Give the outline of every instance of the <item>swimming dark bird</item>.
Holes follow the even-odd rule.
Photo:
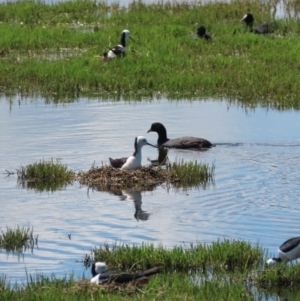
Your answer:
[[[286,241],[279,247],[278,252],[279,257],[275,257],[268,259],[267,264],[272,266],[273,265],[277,263],[286,262],[294,260],[298,258],[300,258],[300,236],[296,237],[294,237],[289,239]]]
[[[125,56],[126,54],[126,42],[127,38],[129,38],[131,39],[129,30],[126,29],[122,31],[120,44],[114,47],[109,49],[108,52],[104,52],[102,58],[102,60],[107,60],[112,59],[116,57]]]
[[[110,283],[113,282],[121,284],[124,283],[128,283],[133,281],[137,284],[145,284],[149,281],[147,277],[157,273],[162,269],[160,267],[156,267],[146,270],[142,272],[130,273],[126,273],[115,271],[109,271],[107,268],[106,264],[103,262],[97,262],[92,264],[91,270],[92,276],[91,283],[100,284]]]
[[[200,26],[197,30],[197,35],[199,38],[203,38],[207,40],[210,40],[211,38],[211,36],[207,34],[206,33],[206,28],[204,26]]]
[[[147,142],[146,138],[142,136],[139,136],[135,138],[134,147],[135,151],[134,151],[133,155],[127,158],[126,157],[118,158],[114,159],[110,158],[109,159],[111,166],[115,168],[128,169],[136,169],[141,168],[142,152],[142,147],[145,145],[149,145],[155,147],[155,146]]]
[[[242,21],[246,23],[246,25],[250,30],[250,31],[255,33],[258,34],[265,34],[270,33],[273,29],[274,27],[274,23],[272,22],[263,23],[263,24],[257,26],[253,29],[254,18],[252,14],[251,13],[247,13],[243,18]]]
[[[151,127],[148,131],[148,133],[151,132],[155,132],[158,134],[158,138],[157,142],[158,146],[169,148],[187,149],[204,150],[210,148],[214,146],[212,143],[207,140],[201,138],[186,136],[188,137],[183,137],[175,139],[171,139],[167,138],[167,133],[166,129],[163,124],[159,123],[160,122],[156,122],[151,125]]]

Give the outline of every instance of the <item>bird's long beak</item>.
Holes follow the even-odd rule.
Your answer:
[[[151,132],[151,127],[147,132],[147,133]]]
[[[159,148],[158,147],[151,144],[147,142],[147,144],[155,148]]]
[[[129,38],[130,39],[135,42],[135,41],[130,35]]]

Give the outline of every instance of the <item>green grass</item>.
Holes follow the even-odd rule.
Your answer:
[[[25,166],[21,166],[17,171],[18,179],[18,183],[24,187],[35,189],[38,191],[53,191],[61,188],[75,180],[75,173],[59,162],[59,160],[53,161],[53,159],[50,161],[45,161],[45,160]]]
[[[214,184],[215,163],[213,163],[211,167],[209,164],[202,163],[198,163],[197,160],[193,161],[186,162],[182,159],[181,161],[176,160],[175,162],[171,163],[166,167],[169,173],[171,178],[179,180],[177,181],[173,181],[173,185],[176,187],[185,189],[193,187],[202,187],[204,190],[210,183]]]
[[[195,5],[184,3],[160,3],[148,5],[141,2],[132,2],[127,9],[115,4],[98,3],[87,0],[80,0],[48,5],[41,2],[21,1],[14,3],[0,4],[0,52],[3,56],[0,60],[0,90],[5,93],[12,91],[24,93],[40,93],[48,97],[67,98],[78,97],[78,93],[98,93],[104,96],[134,98],[142,95],[154,96],[158,93],[170,98],[221,97],[237,99],[250,106],[260,105],[282,109],[292,108],[299,109],[299,89],[300,41],[298,37],[300,26],[296,19],[277,20],[277,28],[275,34],[268,36],[261,36],[246,32],[240,20],[248,9],[255,15],[255,25],[272,19],[272,5],[258,1],[233,1],[229,3],[211,3]],[[105,63],[93,58],[119,42],[120,34],[124,28],[129,29],[135,42],[129,40],[127,50],[127,58]],[[189,37],[202,24],[206,26],[213,39],[211,43]],[[61,59],[53,59],[52,54],[60,52],[61,48],[74,49],[73,56]],[[292,0],[286,3],[291,7],[296,5]]]
[[[95,261],[104,261],[111,267],[118,267],[122,269],[128,269],[133,267],[140,270],[150,268],[155,266],[162,265],[166,271],[200,271],[204,272],[209,269],[212,270],[233,270],[238,269],[242,270],[252,268],[258,265],[261,261],[264,253],[258,245],[254,247],[249,243],[241,241],[233,241],[225,239],[210,244],[192,243],[184,247],[180,246],[176,246],[171,249],[166,248],[161,245],[156,247],[152,244],[144,244],[141,246],[130,246],[126,244],[115,244],[111,246],[107,245],[93,249]]]
[[[293,264],[287,264],[289,265],[283,264],[276,266],[268,267],[264,270],[260,272],[254,277],[254,281],[256,282],[258,286],[264,289],[271,289],[275,287],[299,287],[300,283],[300,267],[299,263]]]
[[[266,254],[258,245],[252,246],[248,242],[223,239],[209,244],[194,243],[181,247],[166,248],[161,245],[156,247],[152,244],[144,244],[140,246],[130,246],[116,243],[112,246],[104,245],[93,250],[93,257],[97,260],[105,261],[110,268],[130,271],[141,270],[158,265],[163,266],[161,273],[151,276],[148,285],[136,287],[132,284],[119,286],[114,284],[97,286],[90,283],[89,279],[83,279],[75,280],[72,274],[59,279],[54,275],[47,277],[40,275],[33,276],[27,274],[27,279],[23,286],[14,285],[7,280],[4,275],[0,280],[0,300],[16,300],[29,301],[41,300],[45,301],[56,300],[72,301],[83,300],[177,300],[231,300],[235,301],[246,300],[260,300],[269,297],[273,298],[277,295],[284,296],[289,296],[289,300],[299,300],[300,265],[283,265],[271,268],[262,264]]]
[[[32,250],[35,244],[37,244],[37,237],[36,240],[33,236],[33,229],[29,228],[22,227],[21,229],[18,225],[15,229],[13,229],[7,228],[5,233],[1,228],[0,239],[0,248],[5,250],[8,252],[15,252],[20,253],[25,252],[27,248]]]
[[[28,286],[24,288],[14,289],[9,289],[3,280],[2,288],[0,285],[0,297],[2,301],[11,300],[33,301],[40,300],[47,301],[54,300],[58,301],[63,300],[73,301],[98,300],[164,300],[212,300],[226,301],[229,300],[237,301],[244,300],[255,300],[250,291],[247,291],[241,283],[227,283],[225,279],[212,280],[208,280],[199,285],[192,278],[192,276],[186,273],[174,273],[170,274],[160,274],[151,276],[148,284],[140,287],[126,286],[98,286],[90,284],[88,281],[81,281],[77,282],[72,279],[70,280],[64,279],[60,280],[55,278],[38,277],[38,279],[28,279]]]

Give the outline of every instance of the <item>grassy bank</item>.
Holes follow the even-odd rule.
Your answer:
[[[9,288],[5,287],[4,281],[0,282],[0,296],[3,301],[13,300],[32,301],[41,300],[45,301],[56,300],[80,301],[89,300],[109,300],[113,301],[126,300],[207,300],[234,300],[238,301],[243,300],[255,300],[250,291],[246,290],[241,283],[226,283],[225,279],[212,280],[204,282],[201,286],[191,280],[191,276],[187,274],[175,273],[171,274],[161,274],[152,276],[148,284],[141,287],[126,286],[128,287],[118,286],[98,286],[92,285],[87,281],[77,282],[73,280],[61,280],[55,279],[41,278],[36,282],[30,280],[28,288],[13,290]]]
[[[0,88],[2,92],[17,91],[24,93],[38,91],[48,96],[57,95],[75,97],[80,92],[98,93],[106,95],[149,95],[162,94],[172,98],[189,97],[206,97],[210,96],[236,98],[250,105],[260,104],[282,108],[299,108],[299,99],[300,93],[298,88],[300,55],[298,50],[300,46],[299,33],[299,23],[295,19],[278,20],[275,33],[269,36],[260,36],[247,32],[240,20],[249,9],[254,15],[256,24],[272,20],[272,5],[258,1],[233,1],[228,4],[217,4],[189,5],[185,3],[165,3],[146,5],[141,2],[131,3],[128,8],[123,8],[116,4],[112,5],[80,0],[49,5],[38,2],[19,2],[0,5],[0,33],[3,38],[0,42]],[[121,30],[128,28],[136,42],[129,41],[127,49],[128,54],[125,59],[105,63],[93,57],[102,53],[119,42]],[[211,42],[190,37],[200,25],[205,25],[213,38]],[[62,58],[62,48],[68,48],[68,58]]]
[[[298,288],[300,281],[300,265],[283,265],[271,268],[264,265],[265,253],[258,245],[254,246],[244,241],[237,241],[224,239],[207,244],[196,243],[182,246],[176,246],[170,249],[145,243],[140,246],[129,246],[124,244],[104,245],[93,250],[93,256],[87,255],[84,263],[90,263],[91,257],[97,260],[106,261],[110,269],[125,271],[141,270],[156,266],[163,267],[161,272],[150,277],[147,285],[137,287],[133,284],[123,285],[110,284],[98,286],[90,283],[90,274],[88,270],[86,274],[88,278],[74,279],[73,275],[59,279],[54,276],[48,277],[40,275],[33,276],[26,274],[27,278],[22,286],[11,283],[5,277],[0,278],[0,299],[4,301],[11,300],[33,301],[38,300],[101,300],[201,300],[237,300],[264,300],[268,297],[273,298],[277,295],[284,296],[289,296],[288,300],[298,300],[299,296]]]
[[[204,272],[208,270],[241,270],[250,269],[256,267],[261,263],[263,256],[263,252],[259,246],[252,247],[250,243],[239,241],[232,241],[224,239],[208,245],[199,243],[191,244],[184,247],[181,246],[170,249],[160,246],[156,247],[152,244],[144,244],[140,246],[118,245],[116,244],[112,246],[104,245],[104,246],[93,250],[94,256],[96,261],[103,261],[112,267],[118,267],[124,270],[131,268],[142,270],[161,265],[168,271],[199,271]]]

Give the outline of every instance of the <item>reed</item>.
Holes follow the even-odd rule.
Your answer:
[[[240,20],[249,9],[254,14],[256,25],[272,19],[272,1],[262,2],[257,0],[232,1],[228,3],[209,3],[193,5],[186,3],[176,3],[164,2],[147,5],[141,1],[133,2],[126,8],[116,4],[99,3],[87,0],[78,0],[48,5],[42,2],[26,1],[9,2],[0,5],[0,35],[4,38],[0,39],[0,81],[1,93],[19,93],[37,92],[49,98],[58,95],[78,98],[78,93],[95,93],[116,98],[122,96],[135,98],[139,95],[163,95],[171,99],[209,97],[225,97],[238,100],[249,106],[260,105],[282,109],[292,108],[299,109],[298,68],[300,42],[297,35],[300,32],[298,22],[295,18],[276,20],[277,26],[274,34],[267,36],[255,35],[246,31]],[[121,30],[128,28],[136,42],[128,41],[127,58],[104,63],[95,57],[119,42]],[[202,23],[213,38],[211,43],[190,37]],[[295,6],[293,1],[287,1],[290,7]],[[61,55],[67,48],[68,56]]]
[[[276,266],[271,267],[267,267],[263,270],[253,276],[252,280],[261,288],[269,290],[273,288],[284,287],[295,288],[299,287],[300,281],[300,264],[287,264],[289,265],[283,264]]]
[[[200,271],[204,272],[209,269],[218,270],[223,269],[227,270],[244,269],[252,268],[261,262],[263,253],[261,249],[257,244],[254,248],[250,243],[242,241],[233,241],[225,239],[222,241],[220,240],[211,244],[192,243],[186,246],[176,246],[171,249],[166,248],[161,245],[157,247],[150,243],[145,243],[140,246],[114,243],[111,247],[107,244],[93,250],[96,261],[103,261],[112,267],[118,267],[122,269],[127,269],[132,268],[141,270],[153,267],[161,264],[167,271]]]
[[[27,249],[31,249],[31,251],[36,243],[37,245],[37,238],[33,238],[33,229],[28,227],[29,228],[22,227],[22,228],[18,226],[14,229],[7,228],[5,233],[1,228],[0,239],[0,248],[4,249],[8,252],[16,252],[21,253],[25,251]]]
[[[173,186],[183,188],[185,189],[193,187],[202,187],[204,190],[208,184],[214,184],[215,163],[214,162],[211,166],[207,163],[198,163],[197,160],[193,161],[185,162],[183,158],[180,160],[175,160],[174,162],[167,165],[167,169],[169,173],[171,178],[178,179],[179,182],[173,181]]]
[[[68,167],[62,164],[58,160],[54,161],[53,159],[50,161],[45,161],[45,160],[25,166],[21,166],[17,171],[18,178],[18,182],[22,184],[26,182],[41,183],[45,182],[50,183],[56,184],[57,182],[64,183],[68,183],[75,179],[75,173],[67,168]]]
[[[10,288],[7,282],[0,290],[0,296],[2,301],[11,300],[34,301],[41,300],[45,301],[56,300],[80,301],[91,300],[101,300],[103,299],[111,301],[124,300],[172,300],[227,300],[229,299],[235,301],[243,300],[247,301],[251,300],[255,300],[251,292],[246,290],[242,283],[231,283],[221,278],[216,281],[211,279],[204,282],[200,285],[198,281],[186,273],[174,273],[170,274],[160,274],[151,276],[149,283],[146,286],[138,287],[131,285],[124,286],[108,285],[98,286],[91,284],[85,280],[77,281],[65,278],[61,280],[54,277],[39,277],[35,278],[29,277],[28,284],[25,288]]]

